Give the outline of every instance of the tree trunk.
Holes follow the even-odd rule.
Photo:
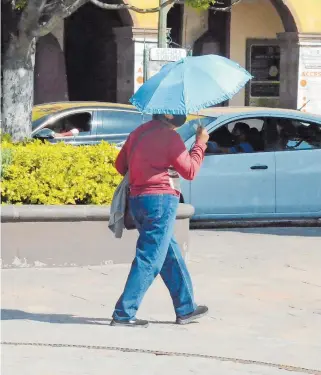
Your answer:
[[[31,136],[31,119],[33,103],[34,69],[35,41],[28,43],[25,53],[21,55],[21,43],[17,43],[13,40],[4,62],[3,68],[2,96],[2,125],[4,133],[9,133],[14,141],[20,141]]]

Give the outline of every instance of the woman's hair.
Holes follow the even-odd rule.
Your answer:
[[[164,115],[160,114],[153,114],[152,119],[155,120],[162,121],[160,120],[164,119]]]
[[[171,119],[167,118],[164,114],[154,114],[152,118],[153,118],[153,120],[163,121],[168,122],[175,126],[175,127],[179,127],[183,125],[186,121],[186,115],[173,115],[173,119]]]
[[[186,121],[186,115],[174,115],[174,118],[171,120],[170,121],[175,127],[179,127],[183,125]]]

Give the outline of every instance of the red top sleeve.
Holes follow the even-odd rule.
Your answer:
[[[128,138],[123,146],[120,151],[116,159],[115,163],[115,167],[118,172],[123,176],[127,173],[128,167],[128,156],[127,158],[128,152]]]
[[[171,145],[170,163],[174,168],[184,179],[189,180],[193,180],[199,170],[201,165],[204,158],[204,154],[206,149],[206,144],[198,141],[197,140],[190,153],[188,151],[184,143],[179,134],[175,133]]]

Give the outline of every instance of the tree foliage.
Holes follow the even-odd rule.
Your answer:
[[[194,8],[201,9],[207,9],[211,6],[215,6],[214,5],[216,1],[214,0],[213,1],[209,0],[187,0],[186,3]]]

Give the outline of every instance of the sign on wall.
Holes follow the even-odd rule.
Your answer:
[[[141,87],[145,80],[151,77],[160,71],[163,66],[170,62],[177,61],[187,56],[187,52],[185,49],[177,48],[156,48],[157,41],[153,40],[135,39],[135,59],[134,68],[135,72],[134,81],[134,90],[135,92]]]
[[[280,93],[280,48],[276,40],[261,40],[247,40],[247,70],[251,73],[254,78],[248,84],[246,95],[246,104],[252,106],[259,106],[276,107],[279,105]]]
[[[298,92],[298,108],[302,108],[302,111],[309,112],[321,115],[321,45],[317,46],[306,45],[300,47],[299,75]]]
[[[187,56],[187,52],[185,49],[177,48],[151,48],[149,51],[147,78],[151,78],[151,77],[159,72],[163,66],[170,62],[178,61]]]
[[[164,61],[168,62],[173,61],[177,61],[187,56],[187,52],[185,49],[179,48],[152,48],[150,51],[150,61]]]

